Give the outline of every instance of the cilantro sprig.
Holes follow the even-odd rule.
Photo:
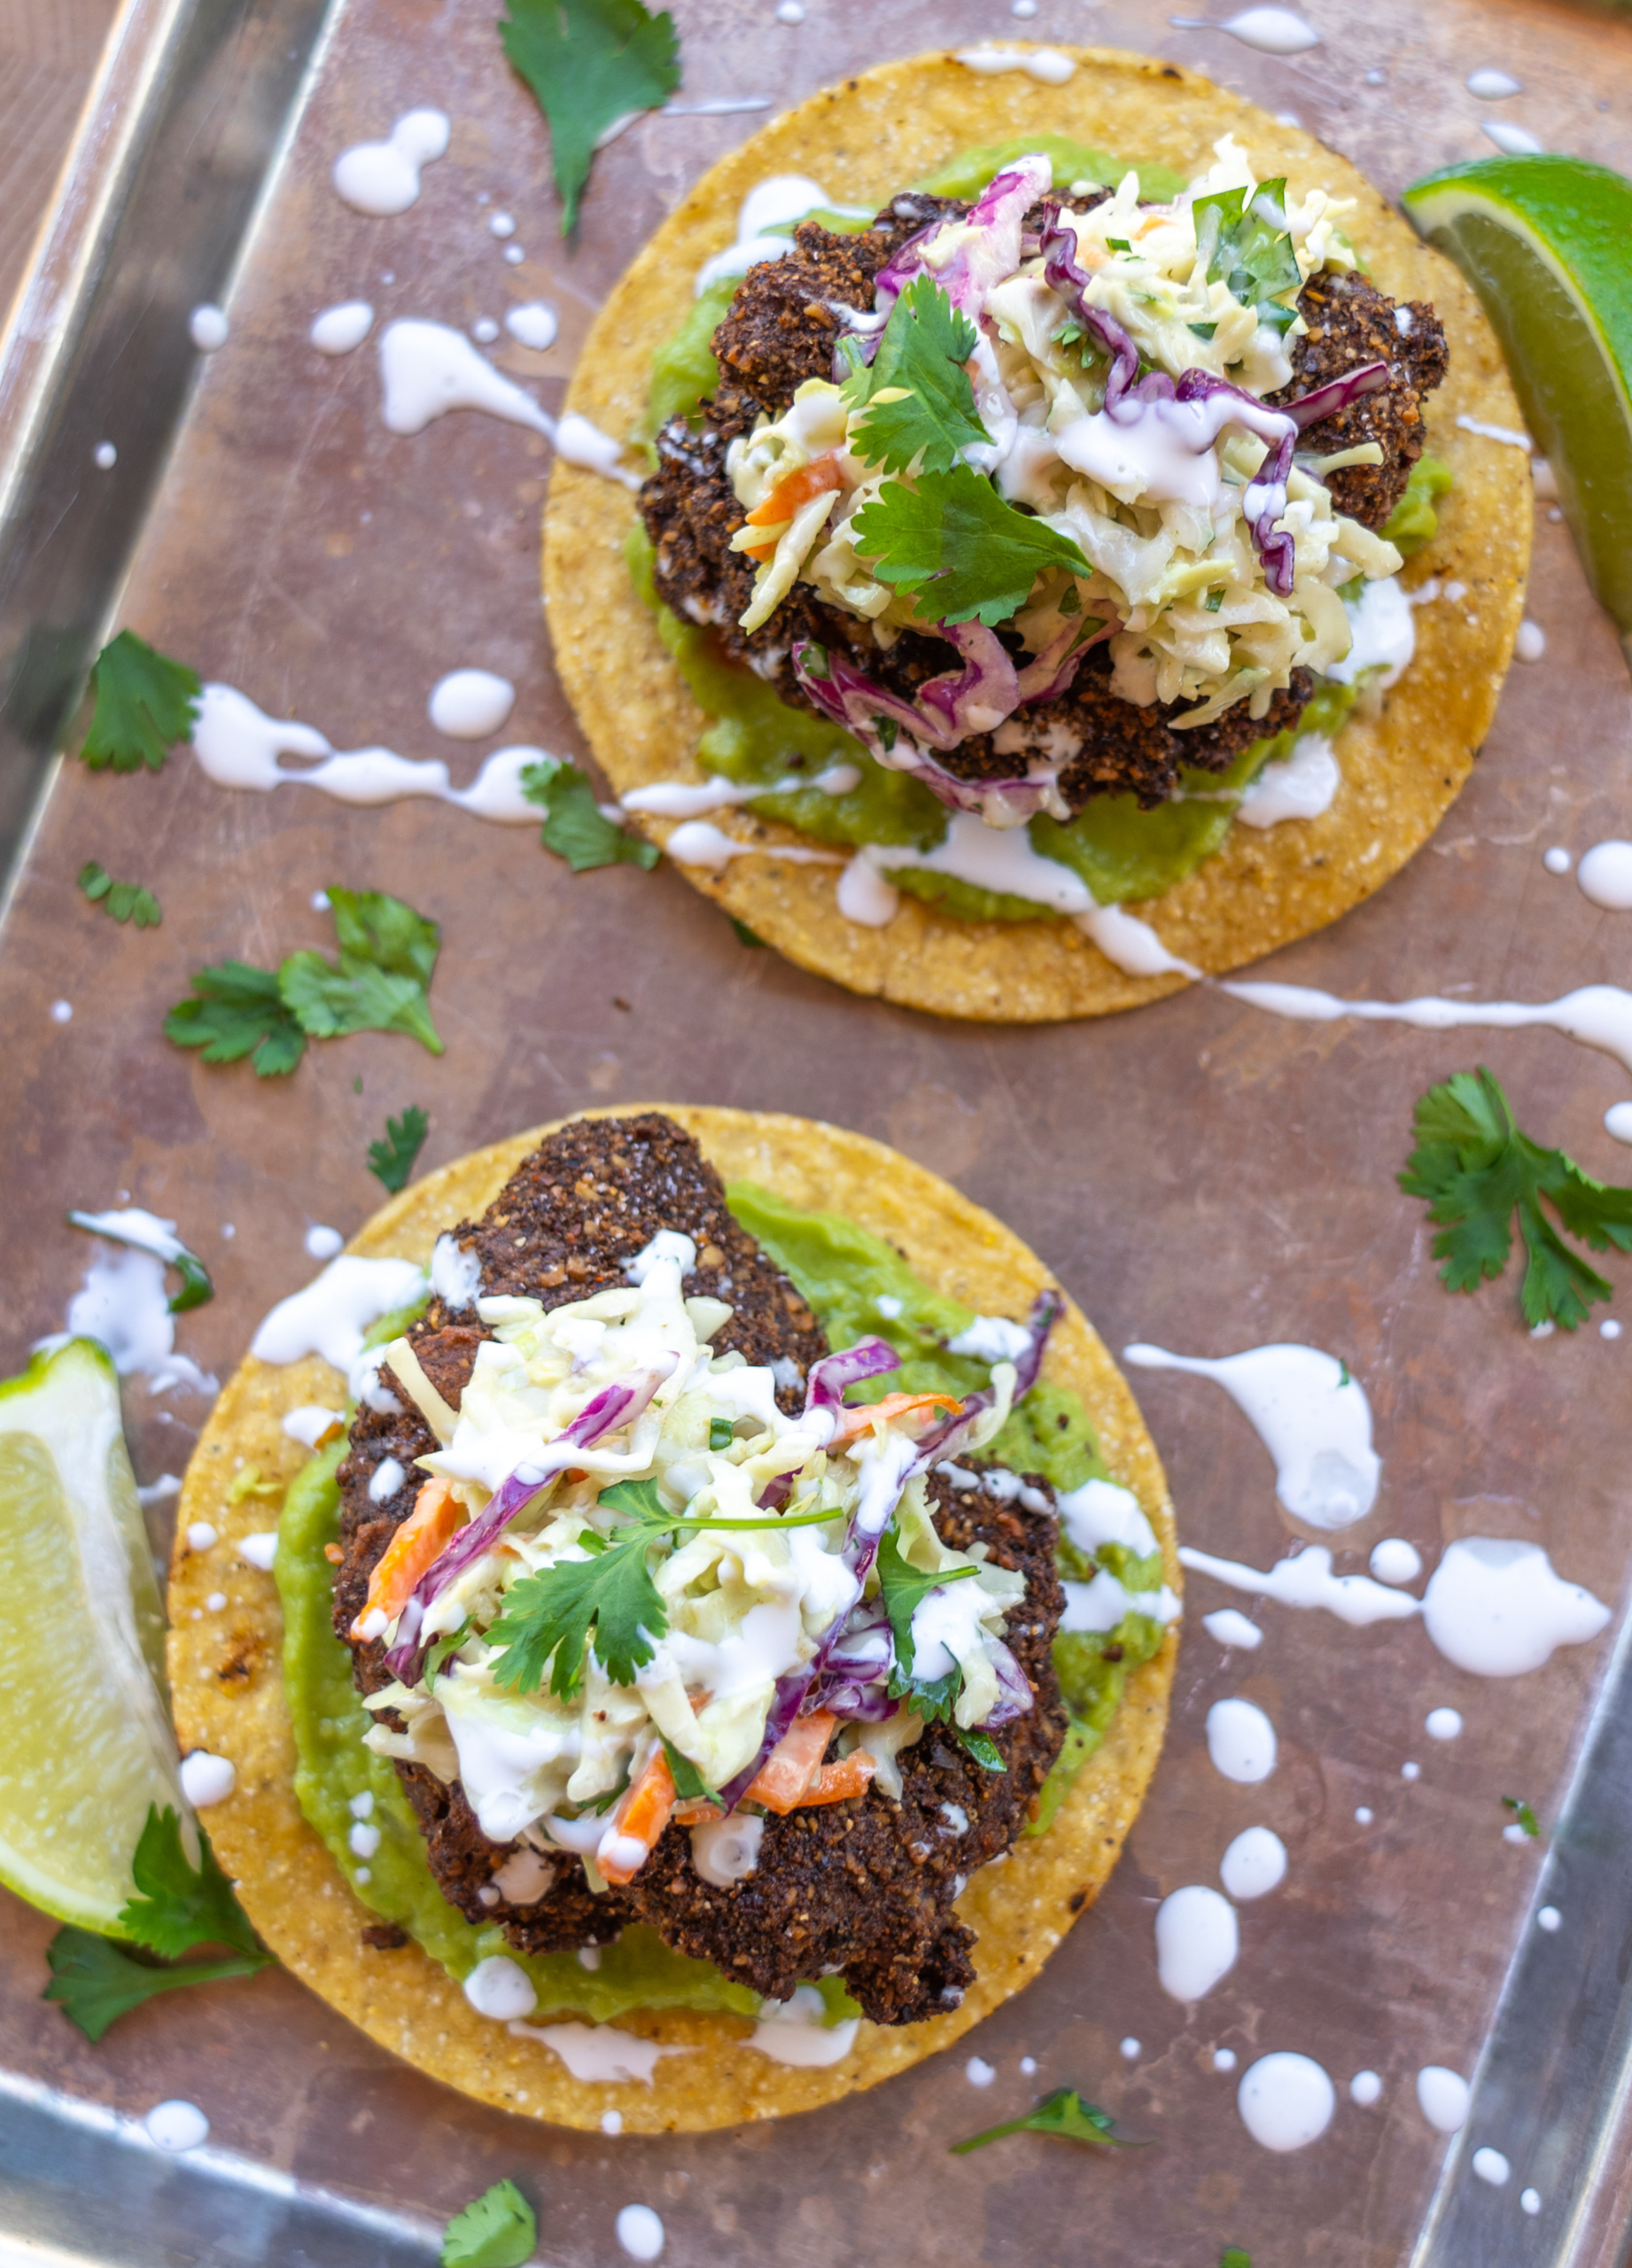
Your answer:
[[[233,960],[195,973],[191,996],[173,1008],[165,1021],[165,1033],[178,1045],[198,1048],[205,1062],[225,1064],[252,1055],[259,1076],[285,1076],[298,1066],[308,1038],[332,1038],[367,1029],[403,1032],[439,1056],[444,1049],[431,1018],[427,996],[439,948],[439,927],[392,896],[334,888],[328,891],[339,950],[337,964],[309,950],[291,954],[273,972]]]
[[[137,928],[160,926],[163,915],[157,897],[144,885],[118,882],[95,860],[85,863],[77,877],[78,886],[91,904],[97,904],[120,925],[133,920]]]
[[[525,766],[521,777],[523,795],[544,812],[541,838],[546,847],[566,860],[575,874],[625,862],[649,871],[660,857],[657,846],[608,819],[597,802],[592,782],[578,765],[567,759],[548,755]]]
[[[680,1529],[768,1530],[829,1523],[840,1515],[831,1509],[792,1517],[714,1520],[665,1511],[653,1479],[618,1482],[600,1493],[600,1506],[629,1516],[609,1540],[588,1529],[578,1539],[587,1557],[560,1562],[517,1581],[504,1596],[504,1612],[486,1634],[489,1643],[505,1649],[493,1666],[494,1682],[522,1693],[537,1690],[548,1670],[550,1693],[566,1701],[581,1687],[586,1651],[591,1647],[611,1682],[629,1686],[669,1627],[647,1558],[651,1547]]]
[[[137,1894],[122,1907],[118,1920],[139,1946],[173,1965],[157,1965],[92,1932],[70,1925],[59,1930],[46,1950],[52,1979],[42,1997],[57,2004],[89,2040],[97,2043],[118,2018],[157,1994],[182,1987],[252,1975],[271,1963],[201,1831],[199,1865],[195,1868],[185,1855],[177,1813],[151,1806],[131,1865]],[[178,1956],[205,1943],[232,1948],[229,1958],[177,1964]]]
[[[554,178],[563,204],[562,235],[574,228],[598,137],[618,120],[662,105],[680,85],[678,36],[670,14],[652,15],[638,0],[508,0],[508,12],[499,28],[508,59],[533,92],[549,122]]]
[[[1069,2087],[1061,2087],[1047,2094],[1024,2117],[996,2125],[951,2147],[952,2154],[962,2155],[991,2142],[1018,2132],[1033,2132],[1099,2146],[1147,2147],[1117,2132],[1112,2117]]]
[[[521,2268],[531,2257],[537,2242],[537,2223],[533,2209],[513,2181],[504,2178],[453,2217],[447,2227],[439,2256],[442,2268]]]
[[[1301,289],[1302,278],[1285,222],[1286,182],[1284,177],[1261,183],[1249,202],[1244,184],[1196,200],[1193,209],[1198,249],[1208,256],[1208,280],[1224,283],[1240,305],[1255,308],[1263,323],[1284,334],[1295,317],[1295,307],[1280,302]]]
[[[977,345],[977,330],[929,275],[916,276],[894,304],[870,367],[860,342],[851,336],[840,342],[851,370],[840,391],[852,412],[866,412],[852,431],[852,445],[866,462],[896,473],[915,465],[923,471],[948,471],[965,446],[985,443],[991,439],[978,416],[966,365]]]
[[[1431,1247],[1449,1289],[1472,1293],[1482,1280],[1501,1276],[1511,1256],[1514,1216],[1527,1255],[1520,1292],[1521,1312],[1530,1327],[1550,1321],[1573,1331],[1589,1316],[1590,1302],[1612,1297],[1613,1286],[1566,1244],[1542,1202],[1549,1203],[1566,1233],[1595,1249],[1632,1250],[1632,1190],[1605,1185],[1587,1176],[1563,1150],[1543,1149],[1519,1130],[1502,1086],[1484,1067],[1430,1089],[1415,1106],[1416,1147],[1398,1179],[1403,1191],[1427,1201],[1429,1220],[1445,1224]]]
[[[80,755],[92,771],[138,772],[144,765],[155,773],[164,767],[171,746],[191,738],[201,685],[196,672],[153,649],[127,629],[103,648],[92,669],[89,684],[96,705]]]
[[[921,1602],[934,1590],[957,1580],[972,1578],[979,1572],[975,1565],[929,1573],[911,1565],[902,1555],[896,1530],[891,1526],[882,1539],[876,1560],[882,1600],[894,1638],[896,1660],[899,1672],[909,1678],[914,1666],[915,1652],[912,1627],[913,1615]]]
[[[877,579],[913,594],[921,616],[954,625],[975,618],[991,627],[1010,617],[1027,599],[1039,573],[1061,566],[1086,577],[1091,569],[1075,541],[1003,500],[990,481],[962,462],[945,471],[921,473],[911,486],[902,480],[888,481],[852,522],[852,540]]]
[[[385,1138],[370,1143],[368,1156],[369,1168],[390,1193],[399,1193],[407,1184],[429,1130],[429,1116],[418,1105],[409,1105],[399,1117],[387,1116]]]

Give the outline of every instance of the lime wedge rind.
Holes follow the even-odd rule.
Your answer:
[[[1529,431],[1554,470],[1561,502],[1593,589],[1617,625],[1632,661],[1632,182],[1584,159],[1542,153],[1480,159],[1443,169],[1408,188],[1403,202],[1418,230],[1460,267],[1476,291],[1503,346]]]
[[[129,1865],[150,1804],[170,1805],[187,1816],[161,1674],[163,1614],[150,1549],[121,1431],[118,1377],[105,1348],[77,1339],[34,1361],[22,1377],[0,1386],[0,1881],[34,1906],[85,1928],[120,1937],[119,1912],[135,1890]]]

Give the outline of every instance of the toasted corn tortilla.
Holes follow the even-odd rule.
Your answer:
[[[235,1542],[272,1524],[273,1499],[229,1500],[234,1476],[253,1463],[265,1481],[288,1486],[306,1456],[281,1430],[284,1414],[302,1404],[343,1405],[345,1380],[317,1356],[280,1368],[247,1357],[221,1394],[190,1464],[181,1499],[169,1591],[169,1667],[181,1749],[205,1748],[236,1765],[235,1792],[207,1814],[211,1841],[258,1930],[285,1966],[380,2045],[432,2076],[500,2109],[591,2131],[615,2108],[627,2132],[704,2131],[810,2109],[883,2079],[950,2045],[1029,1981],[1107,1879],[1150,1781],[1164,1732],[1177,1636],[1131,1676],[1110,1735],[1082,1771],[1050,1830],[975,1876],[956,1908],[976,1934],[976,1980],[957,2009],[909,2028],[860,2023],[851,2052],[825,2069],[786,2068],[750,2047],[750,2025],[727,2015],[664,2011],[619,2020],[623,2028],[693,2050],[659,2061],[652,2085],[579,2082],[548,2047],[476,2014],[456,1983],[415,1945],[384,1953],[364,1946],[360,1932],[379,1918],[361,1903],[297,1806],[295,1751],[281,1682],[282,1619],[275,1580],[236,1556]],[[657,1105],[694,1136],[725,1178],[750,1177],[804,1208],[838,1211],[896,1245],[927,1283],[983,1312],[1024,1313],[1049,1271],[1009,1230],[929,1171],[867,1138],[793,1116]],[[1161,1541],[1170,1584],[1180,1588],[1172,1511],[1162,1467],[1131,1393],[1092,1326],[1069,1302],[1051,1338],[1044,1374],[1078,1393],[1092,1418],[1109,1471],[1137,1495]],[[392,1200],[350,1242],[349,1252],[427,1262],[439,1232],[484,1210],[524,1157],[555,1127],[541,1127],[449,1164]],[[188,1527],[205,1520],[221,1540],[202,1553],[189,1549]],[[228,1607],[191,1618],[220,1589]]]
[[[632,433],[645,407],[650,353],[689,309],[697,268],[734,237],[740,201],[757,183],[781,172],[811,175],[844,204],[876,204],[966,149],[1043,130],[1064,133],[1132,161],[1162,161],[1193,177],[1224,133],[1234,134],[1262,178],[1286,175],[1294,197],[1318,184],[1357,204],[1347,227],[1375,283],[1396,299],[1432,299],[1450,346],[1449,377],[1426,402],[1426,445],[1456,475],[1434,542],[1409,563],[1405,583],[1461,583],[1466,598],[1418,609],[1417,656],[1377,720],[1350,723],[1338,744],[1344,782],[1326,814],[1263,831],[1236,825],[1218,852],[1159,900],[1132,906],[1173,953],[1208,974],[1232,970],[1332,921],[1381,886],[1427,839],[1465,780],[1491,721],[1522,613],[1533,516],[1526,454],[1459,425],[1462,416],[1514,431],[1523,424],[1496,341],[1469,287],[1341,156],[1192,72],[1117,51],[1067,47],[1078,69],[1064,87],[1040,85],[1021,72],[978,77],[944,51],[882,66],[812,98],[762,129],[705,174],[629,268],[591,329],[566,403],[614,436]],[[718,873],[687,866],[685,878],[797,963],[857,990],[945,1015],[1015,1023],[1104,1014],[1139,1005],[1184,985],[1184,977],[1133,978],[1114,965],[1068,920],[988,923],[959,920],[906,894],[887,928],[861,928],[836,911],[836,866],[793,865],[773,856],[797,834],[737,811],[720,823],[769,855],[735,858]],[[617,484],[557,462],[545,515],[544,589],[557,669],[598,762],[618,794],[662,780],[701,780],[692,752],[706,722],[631,586],[622,548],[634,502]],[[662,844],[675,823],[643,814],[637,823]]]

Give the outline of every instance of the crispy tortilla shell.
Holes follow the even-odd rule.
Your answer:
[[[1426,401],[1426,445],[1456,475],[1434,541],[1407,567],[1407,586],[1461,584],[1466,595],[1418,609],[1417,656],[1378,719],[1351,723],[1340,740],[1343,786],[1323,817],[1260,830],[1234,826],[1218,852],[1159,900],[1134,907],[1173,952],[1208,974],[1233,969],[1331,922],[1382,885],[1426,842],[1466,779],[1492,719],[1522,613],[1533,515],[1526,453],[1459,423],[1469,417],[1511,431],[1523,424],[1496,340],[1469,287],[1341,156],[1193,73],[1115,50],[1067,48],[1078,69],[1065,86],[1041,85],[1019,71],[979,77],[944,51],[884,65],[821,93],[766,126],[705,174],[631,265],[592,327],[566,404],[616,436],[633,433],[645,408],[650,353],[686,315],[700,264],[733,239],[740,201],[757,183],[781,172],[812,175],[843,204],[874,205],[968,148],[1048,130],[1193,176],[1224,133],[1235,135],[1262,179],[1286,175],[1294,196],[1318,184],[1357,204],[1348,227],[1375,284],[1397,299],[1432,299],[1450,346],[1448,379]],[[734,858],[718,873],[687,866],[686,879],[797,964],[861,992],[949,1016],[1015,1023],[1104,1014],[1142,1004],[1183,985],[1183,977],[1133,978],[1108,961],[1070,921],[964,922],[907,895],[885,928],[861,928],[835,906],[836,866],[779,862],[774,848],[801,840],[791,829],[736,812],[724,823],[772,855]],[[557,669],[599,764],[618,794],[661,780],[700,780],[692,750],[706,723],[631,585],[622,549],[634,501],[615,483],[557,462],[545,517],[544,589]],[[663,843],[675,822],[643,816],[638,823]]]
[[[659,2061],[652,2086],[576,2081],[549,2048],[478,2015],[452,1978],[414,1944],[386,1953],[365,1946],[361,1933],[378,1918],[357,1899],[295,1801],[295,1750],[281,1681],[283,1624],[275,1580],[233,1555],[234,1541],[271,1524],[271,1501],[229,1498],[234,1477],[253,1463],[266,1481],[288,1486],[306,1455],[281,1429],[284,1414],[303,1404],[340,1405],[345,1382],[318,1357],[276,1368],[247,1357],[221,1393],[191,1459],[181,1499],[169,1595],[169,1666],[179,1741],[230,1759],[237,1770],[234,1794],[207,1814],[212,1843],[260,1933],[288,1969],[379,2044],[429,2074],[501,2109],[587,2130],[616,2108],[627,2132],[703,2131],[809,2109],[882,2080],[950,2044],[1029,1981],[1107,1878],[1147,1787],[1163,1736],[1177,1635],[1132,1675],[1109,1736],[1083,1770],[1050,1830],[975,1876],[956,1910],[976,1932],[976,1980],[959,2008],[923,2024],[893,2029],[862,2022],[850,2053],[827,2069],[795,2069],[773,2062],[748,2046],[750,2026],[729,2016],[664,2011],[621,2019],[622,2027],[693,2050]],[[927,1283],[983,1312],[1023,1313],[1048,1271],[1010,1231],[924,1169],[867,1138],[797,1117],[664,1105],[727,1178],[750,1177],[803,1207],[840,1212],[896,1245]],[[1051,1340],[1044,1374],[1076,1391],[1092,1418],[1109,1470],[1136,1493],[1162,1541],[1170,1583],[1179,1586],[1172,1512],[1160,1462],[1127,1386],[1089,1323],[1069,1304]],[[384,1207],[346,1248],[426,1263],[439,1231],[484,1209],[548,1126],[479,1151],[429,1176]],[[190,1524],[214,1526],[221,1542],[197,1554],[185,1542]],[[227,1592],[227,1609],[190,1619],[215,1590]]]

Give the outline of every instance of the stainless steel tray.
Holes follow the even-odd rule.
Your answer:
[[[968,1186],[1047,1255],[1107,1335],[1209,1351],[1292,1338],[1342,1350],[1372,1392],[1387,1479],[1372,1524],[1434,1549],[1481,1526],[1535,1534],[1566,1573],[1620,1604],[1628,1556],[1627,1346],[1525,1336],[1508,1285],[1452,1301],[1434,1279],[1420,1211],[1394,1190],[1416,1094],[1451,1069],[1488,1060],[1535,1131],[1620,1178],[1600,1119],[1621,1075],[1557,1036],[1285,1025],[1201,990],[1105,1026],[971,1030],[858,1001],[752,951],[672,874],[571,876],[532,840],[414,804],[356,812],[303,794],[227,796],[179,755],[159,779],[94,779],[50,755],[90,655],[116,618],[346,744],[428,752],[423,700],[441,669],[477,659],[517,682],[510,738],[578,746],[538,623],[534,558],[545,445],[520,430],[455,418],[406,443],[382,431],[369,353],[322,367],[300,345],[312,314],[370,280],[377,306],[461,322],[537,295],[563,310],[563,345],[546,359],[493,350],[552,407],[595,303],[658,217],[755,113],[649,119],[603,153],[576,250],[558,245],[542,124],[501,60],[489,10],[405,0],[128,0],[0,361],[0,826],[17,846],[0,961],[9,1368],[60,1316],[84,1256],[61,1214],[116,1193],[179,1216],[215,1269],[220,1295],[183,1334],[207,1367],[229,1369],[267,1306],[304,1278],[307,1221],[354,1224],[373,1201],[361,1153],[389,1108],[431,1108],[431,1161],[598,1099],[661,1095],[801,1110],[873,1130]],[[446,2214],[505,2172],[541,2199],[541,2257],[565,2268],[614,2259],[612,2214],[637,2196],[664,2213],[670,2262],[1115,2261],[1119,2268],[1206,2268],[1232,2242],[1264,2268],[1619,2268],[1631,2207],[1632,1668],[1623,1635],[1507,1686],[1465,1680],[1395,1632],[1345,1634],[1276,1611],[1263,1654],[1228,1665],[1195,1620],[1221,1598],[1197,1579],[1164,1766],[1110,1890],[1041,1977],[973,2040],[999,2080],[975,2094],[956,2054],[783,2129],[615,2143],[501,2118],[394,2064],[283,1976],[155,2002],[91,2049],[39,2000],[50,1922],[10,1902],[0,1961],[0,2262],[429,2262]],[[1374,902],[1284,957],[1278,975],[1388,998],[1430,988],[1540,998],[1624,968],[1621,931],[1539,866],[1545,843],[1632,834],[1625,669],[1559,527],[1540,521],[1532,600],[1550,656],[1514,676],[1474,779],[1430,847]],[[1623,25],[1506,0],[1310,0],[1325,44],[1287,63],[1172,25],[1155,0],[1045,0],[1019,30],[1172,54],[1304,120],[1387,189],[1482,144],[1466,73],[1496,62],[1525,81],[1515,113],[1548,144],[1632,168],[1632,49]],[[442,1062],[364,1035],[274,1090],[168,1050],[158,1022],[204,961],[317,940],[309,893],[337,877],[397,888],[443,920]],[[820,0],[795,29],[758,0],[678,0],[690,102],[792,99],[882,54],[1008,31],[985,0],[896,12]],[[1139,1389],[1192,1540],[1265,1565],[1286,1536],[1262,1449],[1211,1387],[1146,1375]],[[1287,1886],[1244,1915],[1241,1962],[1187,2023],[1154,1982],[1151,1912],[1255,1816],[1294,1845]],[[1289,2159],[1258,2152],[1210,2058],[1303,2046],[1333,2070],[1381,2070],[1385,2101]],[[426,99],[454,113],[456,136],[408,224],[344,215],[325,185],[332,154]],[[1026,2142],[962,2161],[945,2144],[1025,2101],[1022,2054],[1161,2142],[1115,2160]],[[1209,1704],[1238,1689],[1271,1706],[1286,1761],[1251,1798],[1211,1776],[1201,1729]],[[137,939],[83,907],[74,873],[123,855],[159,877],[165,927]],[[132,1394],[127,1417],[141,1476],[180,1468],[198,1406]],[[1449,2148],[1416,2112],[1413,2072],[1478,2062],[1473,2119]],[[206,2153],[162,2160],[136,2121],[171,2094],[203,2100],[215,2129]],[[1498,1797],[1518,1783],[1553,1829],[1541,1860],[1503,1845]],[[229,306],[233,339],[207,364],[187,344],[187,311],[205,299]],[[517,214],[525,264],[504,268],[474,200],[483,189]],[[1425,1709],[1445,1700],[1470,1720],[1454,1750],[1422,1742]],[[1513,2162],[1505,2191],[1469,2179],[1468,2156],[1488,2140]],[[1543,1899],[1566,1916],[1557,1936],[1531,1926]]]

